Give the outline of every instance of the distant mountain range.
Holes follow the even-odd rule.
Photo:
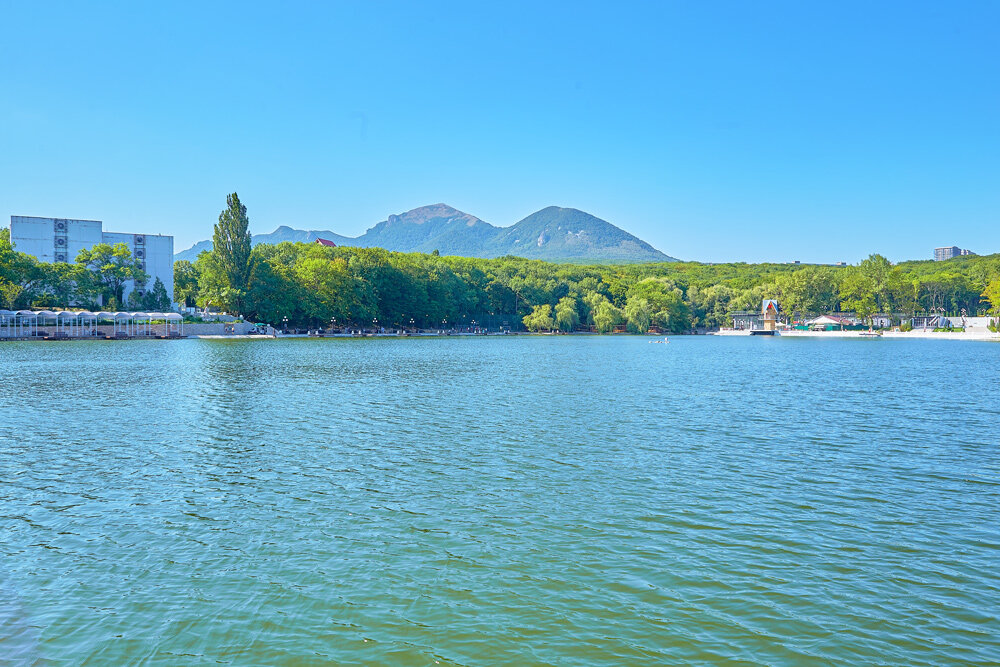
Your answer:
[[[582,211],[570,208],[548,207],[532,214],[510,227],[497,227],[444,204],[436,204],[419,208],[397,215],[391,215],[356,238],[346,237],[330,231],[309,231],[280,226],[273,233],[253,235],[251,243],[312,242],[319,238],[329,240],[339,245],[358,247],[379,247],[392,251],[429,253],[437,249],[440,254],[490,258],[510,255],[545,260],[607,263],[612,262],[628,263],[676,260],[612,224]],[[201,251],[212,250],[212,241],[206,240],[176,254],[174,259],[193,261]]]

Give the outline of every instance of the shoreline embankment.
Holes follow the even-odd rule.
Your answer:
[[[555,336],[554,332],[526,332],[494,333],[440,332],[434,331],[405,333],[344,333],[316,335],[295,333],[271,335],[244,333],[219,333],[215,331],[200,333],[185,331],[183,335],[166,338],[161,335],[141,335],[115,338],[111,336],[32,337],[0,337],[0,343],[5,342],[104,340],[168,340],[191,339],[214,340],[252,340],[372,338],[410,338],[524,336]],[[773,336],[761,336],[769,338],[867,339],[914,340],[940,340],[978,342],[1000,342],[1000,333],[985,331],[946,332],[916,331],[906,332],[881,330],[870,333],[866,331],[779,331]],[[736,336],[751,337],[749,331],[720,330],[698,335],[731,337]],[[615,333],[603,335],[655,338],[662,338],[665,334],[645,334]],[[602,335],[591,332],[572,332],[569,336],[595,336]],[[674,334],[670,337],[682,337],[686,334]]]

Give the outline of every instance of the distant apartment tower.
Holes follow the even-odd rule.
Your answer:
[[[949,247],[939,247],[934,249],[934,259],[937,261],[947,260],[957,256],[971,255],[976,254],[969,250],[960,248],[956,246]]]
[[[139,290],[140,296],[154,285],[157,278],[162,281],[169,297],[173,302],[173,236],[104,232],[101,221],[23,216],[11,216],[10,236],[16,250],[33,256],[41,262],[64,262],[73,263],[80,251],[101,243],[112,244],[125,243],[134,257],[140,261],[143,269],[149,275],[148,282],[136,284],[132,281],[126,283],[124,293],[125,299],[132,290]]]

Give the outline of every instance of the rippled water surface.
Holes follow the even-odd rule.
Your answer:
[[[659,346],[635,336],[336,340],[0,343],[0,662],[37,664],[556,664],[997,664],[1000,654],[1000,345],[990,343],[683,337]]]

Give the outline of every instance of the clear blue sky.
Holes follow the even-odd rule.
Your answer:
[[[249,208],[252,232],[266,232],[281,224],[355,235],[393,213],[442,201],[497,225],[509,225],[547,204],[579,208],[615,223],[675,257],[708,261],[856,261],[875,251],[896,260],[929,257],[934,246],[955,244],[984,254],[1000,249],[1000,2],[523,2],[188,3],[0,2],[0,214],[98,218],[113,230],[174,234],[176,251],[209,236],[227,193],[236,190]]]

